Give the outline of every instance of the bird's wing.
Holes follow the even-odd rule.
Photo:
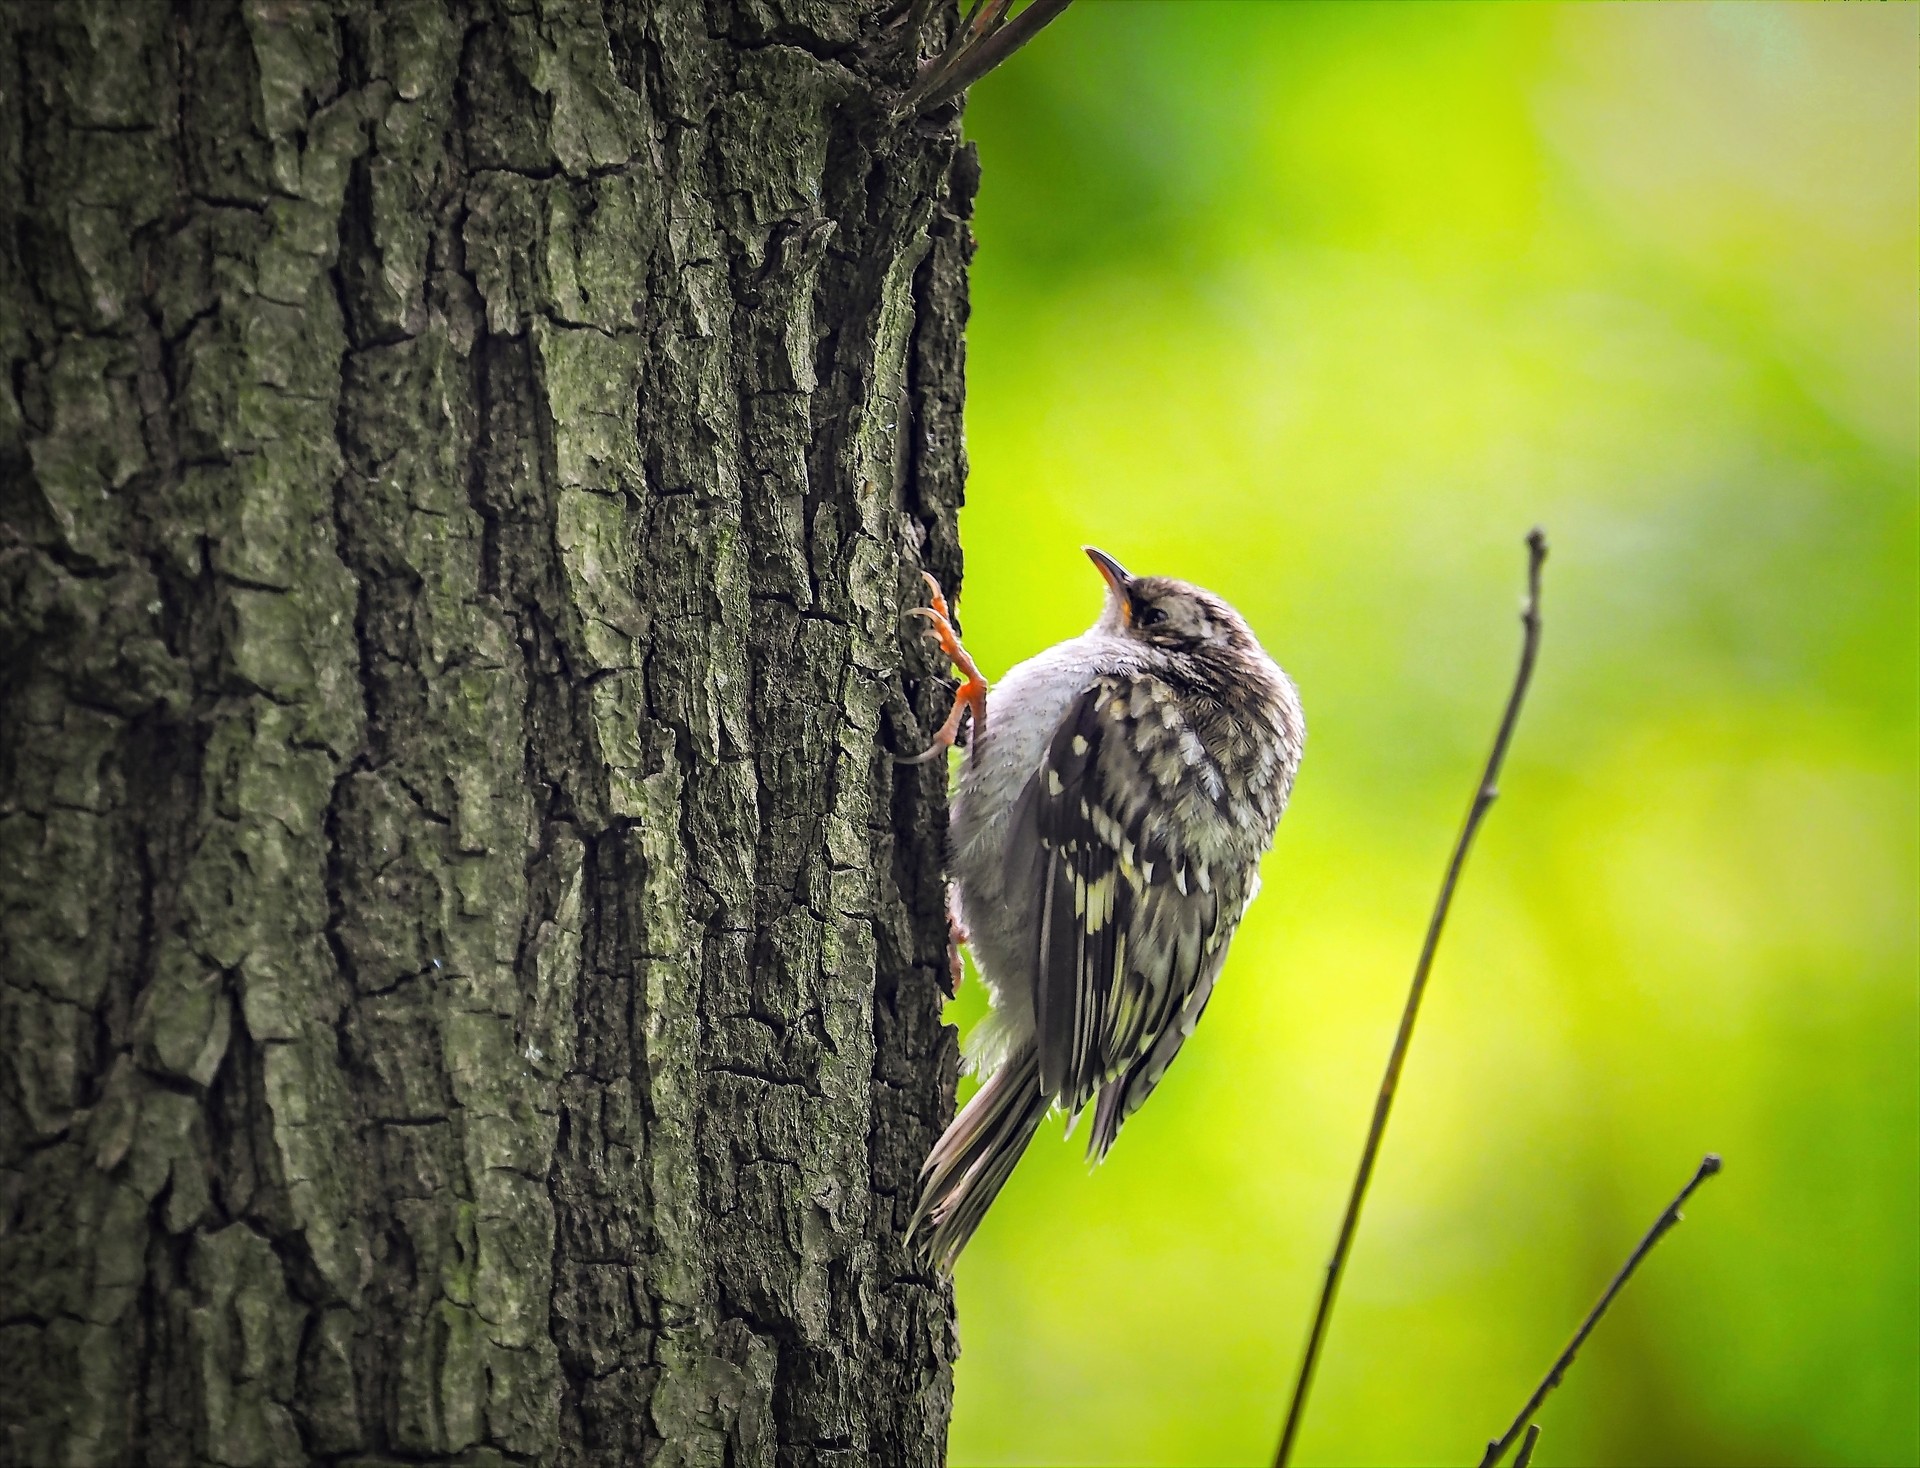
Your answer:
[[[1153,1086],[1197,1018],[1250,894],[1251,875],[1232,855],[1230,802],[1207,750],[1183,718],[1178,698],[1166,683],[1146,674],[1101,676],[1077,700],[1059,724],[1015,814],[1026,838],[1009,844],[1034,866],[1009,877],[1039,882],[1035,1007],[1042,1087],[1075,1114],[1110,1082],[1122,1088],[1104,1127],[1097,1124],[1093,1148],[1103,1154],[1121,1120]]]
[[[1089,1155],[1097,1159],[1105,1157],[1124,1121],[1137,1111],[1160,1081],[1186,1038],[1193,1032],[1206,1006],[1223,963],[1232,928],[1207,958],[1198,980],[1172,1024],[1165,1027],[1122,1071],[1099,1089],[1089,1141]],[[1257,888],[1257,876],[1252,885]]]

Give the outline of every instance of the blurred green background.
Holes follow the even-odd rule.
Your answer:
[[[1469,1462],[1511,1415],[1626,1251],[1709,1148],[1728,1160],[1592,1341],[1545,1415],[1540,1463],[1913,1463],[1920,1452],[1920,1052],[1916,742],[1916,29],[1914,6],[1349,7],[1086,0],[974,94],[965,123],[983,158],[970,356],[967,638],[990,674],[1089,623],[1102,590],[1078,545],[1213,587],[1237,603],[1302,688],[1311,734],[1296,798],[1205,1024],[1102,1169],[1048,1127],[961,1263],[955,1464],[1266,1462],[1429,904],[1510,676],[1526,527],[1550,529],[1545,661],[1440,959],[1300,1447],[1303,1463]],[[953,1016],[970,1024],[984,1000],[971,982]]]

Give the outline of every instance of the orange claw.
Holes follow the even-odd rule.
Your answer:
[[[925,618],[943,653],[963,673],[963,682],[956,691],[953,704],[945,721],[935,733],[928,749],[915,756],[898,758],[899,763],[911,765],[929,762],[956,742],[963,712],[972,712],[976,742],[984,727],[989,686],[962,645],[951,623],[949,607],[938,583],[931,574],[922,572],[930,592],[931,606],[910,608],[908,614]]]

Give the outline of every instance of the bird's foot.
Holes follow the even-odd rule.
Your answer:
[[[964,977],[964,966],[961,949],[970,942],[969,936],[957,915],[949,911],[949,972],[946,992],[947,998],[952,999],[958,996]]]
[[[918,755],[898,758],[899,763],[911,765],[929,762],[956,743],[963,713],[971,711],[976,741],[984,727],[989,686],[960,641],[950,619],[950,610],[938,583],[932,575],[922,572],[930,592],[931,606],[910,608],[908,614],[925,618],[943,653],[962,673],[963,681],[955,693],[953,704],[944,722],[934,735],[929,748]]]

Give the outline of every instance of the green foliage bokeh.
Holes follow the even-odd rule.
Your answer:
[[[1916,73],[1915,7],[1337,7],[1086,0],[974,94],[965,123],[983,158],[970,356],[967,640],[989,675],[1087,625],[1101,588],[1077,547],[1095,542],[1136,570],[1184,575],[1233,599],[1302,687],[1311,737],[1294,803],[1205,1024],[1101,1169],[1048,1127],[960,1265],[955,1464],[1266,1462],[1429,904],[1512,669],[1525,529],[1551,533],[1542,673],[1441,955],[1302,1441],[1304,1463],[1470,1461],[1511,1414],[1635,1238],[1708,1149],[1728,1162],[1628,1292],[1547,1410],[1539,1463],[1912,1463],[1920,1452],[1920,1049],[1916,721]],[[972,982],[954,1012],[968,1024],[984,1002]]]

